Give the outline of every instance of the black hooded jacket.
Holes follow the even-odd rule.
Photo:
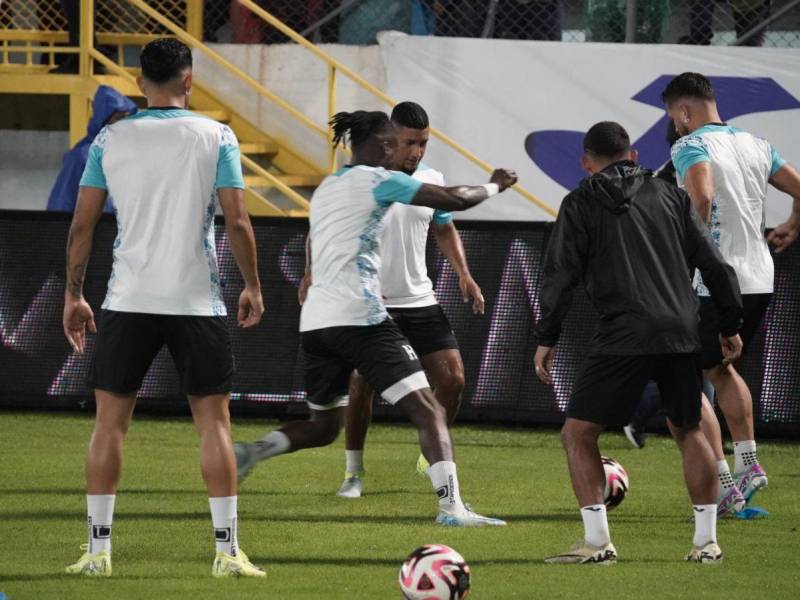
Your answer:
[[[562,322],[569,309],[574,288],[582,279],[589,298],[601,317],[590,350],[594,354],[617,355],[688,353],[699,352],[701,348],[698,330],[698,300],[692,286],[693,268],[699,269],[720,315],[720,331],[725,336],[735,335],[741,325],[742,303],[737,279],[732,268],[724,262],[685,192],[653,176],[650,172],[627,160],[613,165],[587,179],[564,199],[549,241],[544,263],[544,279],[540,292],[540,318],[535,329],[539,345],[554,346],[559,338]]]

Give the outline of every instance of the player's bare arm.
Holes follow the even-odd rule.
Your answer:
[[[423,184],[412,200],[410,204],[450,211],[463,211],[478,205],[496,193],[502,192],[517,183],[517,175],[515,171],[506,169],[498,169],[493,172],[488,185],[443,187],[430,184]],[[497,185],[497,191],[489,186]]]
[[[237,319],[240,327],[252,327],[260,322],[264,309],[257,266],[256,244],[250,219],[245,206],[243,190],[236,188],[219,188],[218,193],[219,199],[225,220],[226,231],[236,261],[245,282],[245,289],[241,292]]]
[[[106,190],[90,187],[81,187],[67,242],[65,302],[63,316],[63,326],[66,337],[75,351],[82,353],[85,348],[85,337],[86,327],[91,332],[96,332],[96,328],[93,311],[83,296],[83,287],[85,274],[92,248],[94,229],[102,213],[107,194]]]
[[[791,214],[785,222],[775,227],[768,237],[768,241],[775,246],[775,251],[779,253],[795,242],[800,234],[800,173],[793,166],[786,164],[771,177],[770,184],[793,198],[793,205]]]
[[[701,162],[688,169],[684,180],[685,188],[688,193],[697,212],[705,223],[709,223],[711,218],[711,213],[714,190],[713,175],[710,162]]]
[[[465,303],[472,300],[474,314],[484,314],[485,302],[480,288],[471,275],[460,236],[453,222],[451,222],[446,224],[434,224],[432,228],[439,248],[459,277],[459,286]]]
[[[304,274],[300,282],[298,289],[298,301],[301,306],[304,304],[308,291],[312,283],[311,260],[312,262],[311,251],[311,242],[310,235],[307,235],[305,242],[305,267]]]

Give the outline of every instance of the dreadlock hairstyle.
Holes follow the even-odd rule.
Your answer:
[[[393,126],[388,116],[383,111],[356,111],[351,113],[345,112],[339,112],[332,118],[329,124],[333,130],[333,146],[337,147],[341,143],[344,148],[346,144],[345,136],[349,137],[350,146],[357,146],[374,136],[391,130]]]

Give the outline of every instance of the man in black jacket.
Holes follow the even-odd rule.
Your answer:
[[[583,167],[592,175],[563,200],[547,249],[540,299],[541,318],[537,324],[536,373],[544,382],[550,384],[554,349],[576,285],[582,278],[587,294],[601,317],[585,362],[573,388],[562,433],[574,491],[580,505],[586,537],[565,553],[545,560],[554,563],[590,563],[615,562],[617,555],[610,539],[603,497],[605,478],[597,441],[606,426],[627,423],[649,379],[656,381],[669,423],[682,455],[687,486],[694,506],[695,528],[693,547],[685,560],[707,563],[720,561],[723,555],[716,542],[716,467],[711,449],[700,429],[701,374],[699,358],[698,303],[691,284],[692,269],[699,268],[710,290],[720,316],[720,340],[726,362],[738,357],[742,345],[737,332],[741,323],[742,303],[734,271],[721,258],[685,192],[652,176],[651,172],[637,166],[628,134],[618,123],[602,122],[592,127],[584,138]]]

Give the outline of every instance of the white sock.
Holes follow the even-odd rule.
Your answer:
[[[461,499],[455,463],[451,461],[440,461],[430,466],[428,473],[434,489],[438,497],[440,510],[451,514],[462,511],[464,507]]]
[[[89,546],[88,553],[93,554],[103,551],[111,552],[111,534],[115,501],[115,495],[87,495],[88,529]]]
[[[216,552],[224,552],[232,556],[236,556],[238,552],[237,521],[237,496],[231,496],[229,497],[221,497],[209,498],[209,503],[211,511],[213,528],[215,533]]]
[[[261,440],[256,443],[256,455],[260,461],[288,452],[290,448],[290,439],[281,431],[277,430],[268,434]]]
[[[605,504],[597,504],[580,508],[583,521],[585,533],[584,538],[586,542],[595,546],[604,546],[610,542],[610,535]]]
[[[346,474],[358,474],[364,472],[363,461],[363,450],[345,450],[346,458]]]
[[[724,460],[717,461],[719,490],[721,492],[726,492],[735,485],[735,483],[731,475],[728,463]]]
[[[717,541],[716,531],[717,519],[717,504],[709,504],[707,505],[694,505],[695,531],[693,541],[694,547],[702,547],[708,543]]]
[[[747,441],[734,442],[734,448],[735,460],[734,473],[740,474],[747,470],[750,466],[758,463],[756,444],[755,440],[745,440]]]

